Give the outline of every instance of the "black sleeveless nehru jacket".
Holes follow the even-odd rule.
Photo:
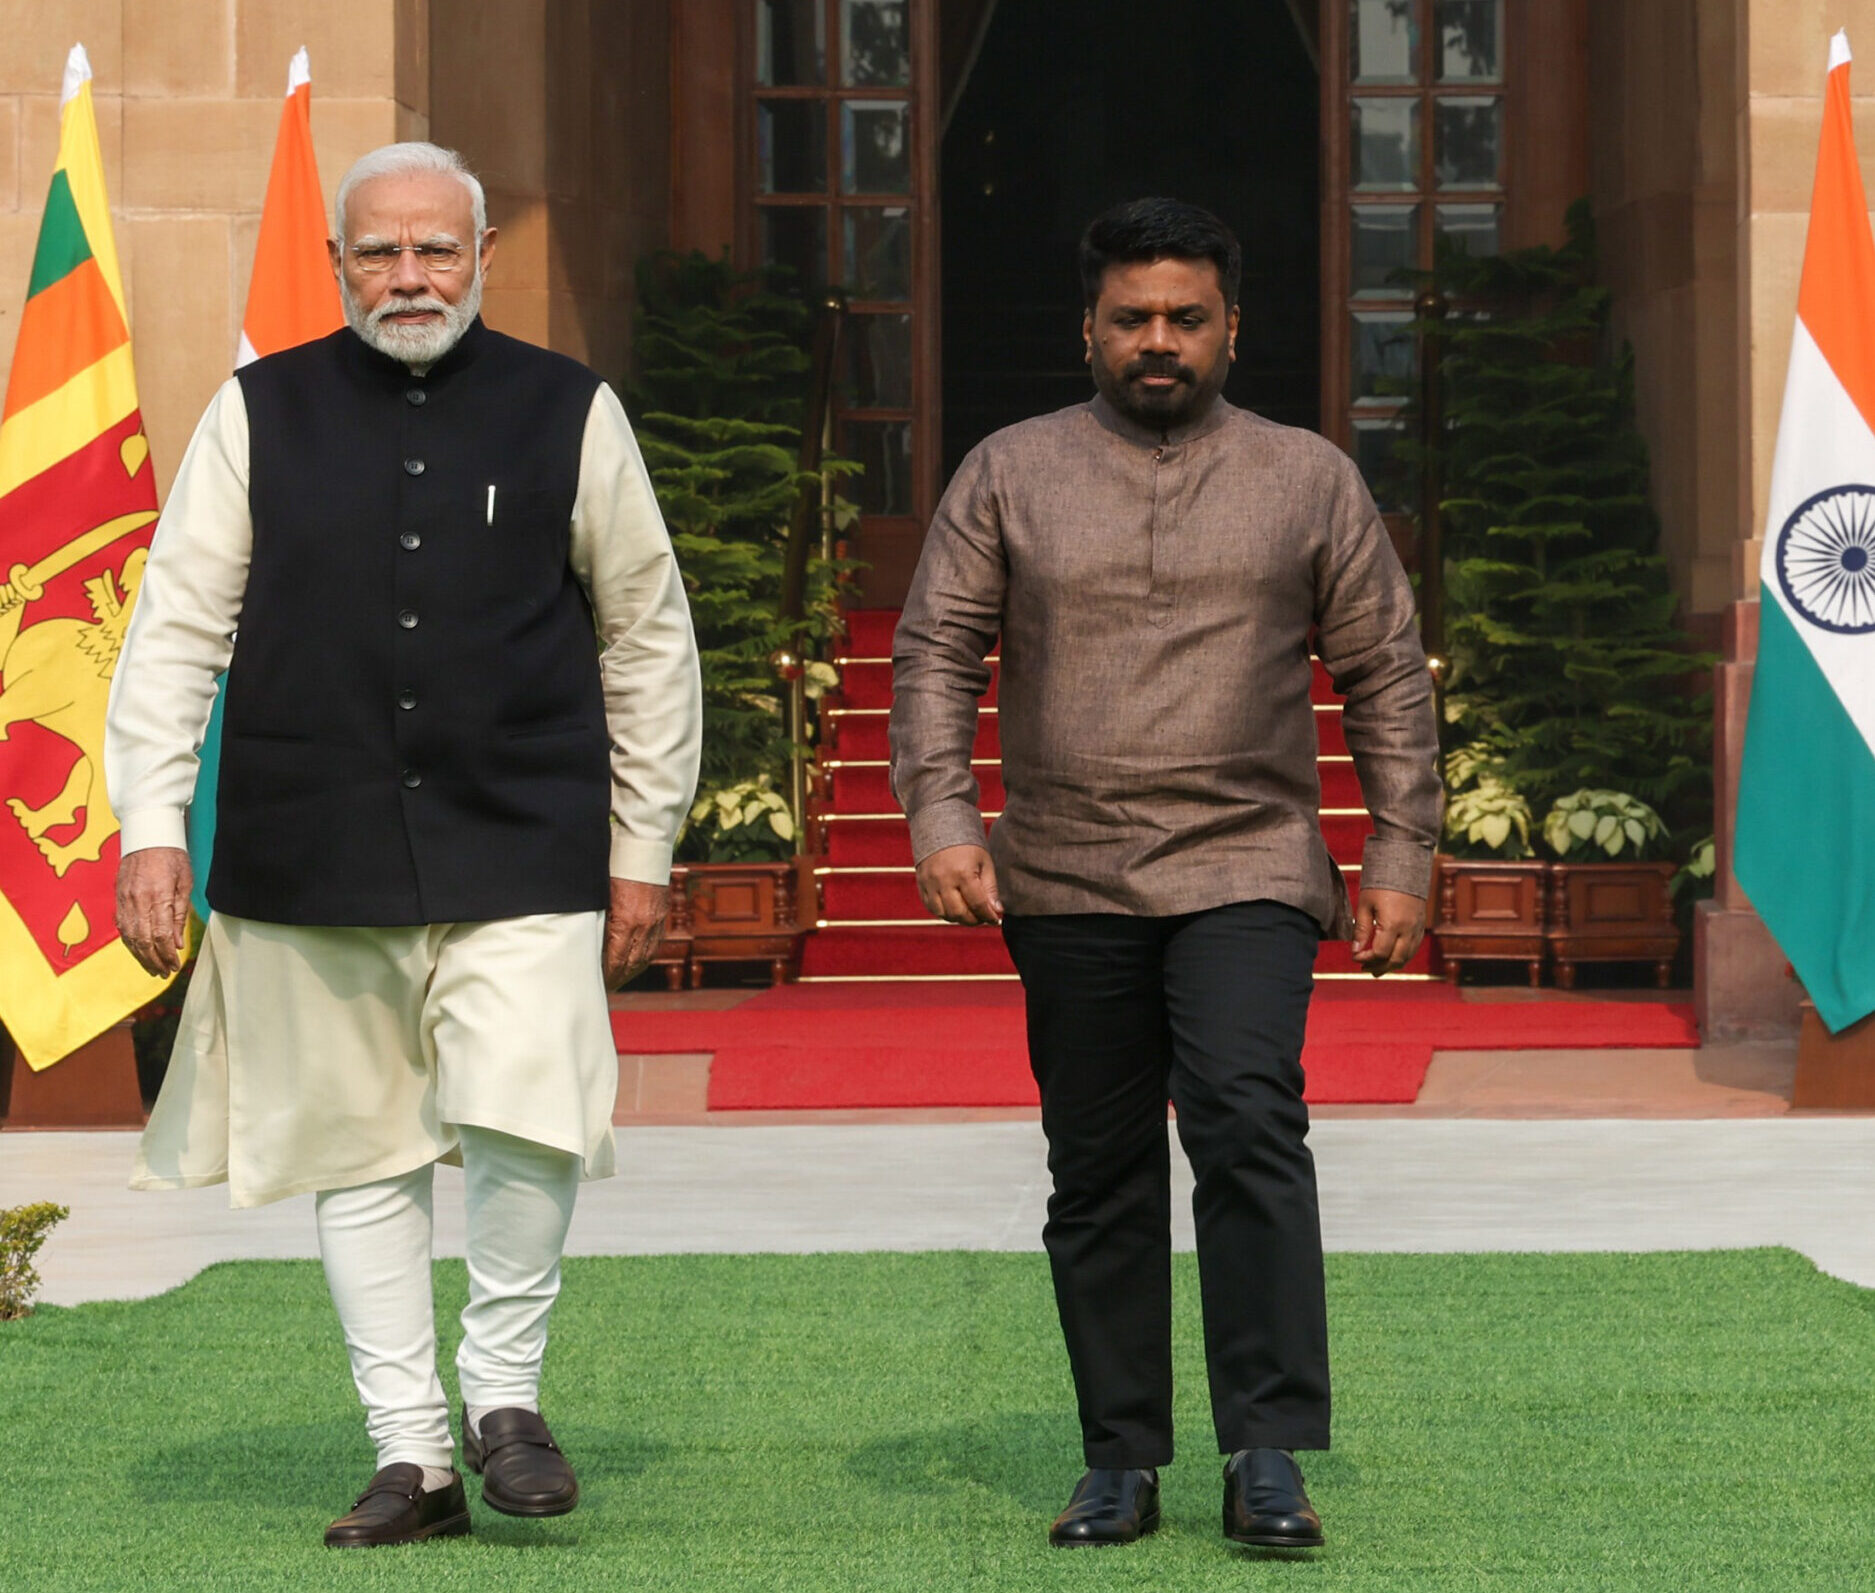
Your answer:
[[[582,364],[488,330],[479,322],[421,379],[347,330],[252,363],[238,373],[249,421],[252,559],[228,678],[209,904],[234,916],[301,925],[392,926],[604,909],[608,895],[608,745],[592,613],[567,560],[583,433],[600,379]]]

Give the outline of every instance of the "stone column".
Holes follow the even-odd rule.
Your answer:
[[[57,149],[61,73],[71,44],[84,43],[94,68],[93,91],[114,228],[124,274],[142,407],[161,492],[166,492],[198,417],[216,388],[231,372],[290,56],[303,44],[311,53],[315,148],[328,199],[345,167],[367,149],[396,139],[428,136],[427,0],[338,0],[292,9],[267,0],[68,0],[59,4],[9,7],[7,45],[0,58],[0,214],[0,383],[9,369],[38,227]]]
[[[1735,602],[1726,614],[1722,661],[1715,671],[1715,803],[1717,858],[1714,898],[1699,904],[1695,917],[1695,1002],[1700,1032],[1706,1041],[1794,1034],[1802,992],[1784,956],[1748,901],[1731,867],[1739,769],[1757,647],[1758,603]]]
[[[430,0],[432,110],[435,141],[460,150],[484,182],[491,223],[502,230],[484,304],[490,326],[588,362],[614,383],[624,378],[629,355],[636,260],[668,243],[670,202],[671,0]]]

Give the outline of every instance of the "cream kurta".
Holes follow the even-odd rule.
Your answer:
[[[458,1124],[489,1128],[577,1155],[588,1179],[616,1171],[611,1121],[618,1085],[617,1056],[599,970],[603,914],[535,915],[476,924],[351,928],[269,924],[216,913],[209,920],[160,1096],[138,1149],[130,1184],[145,1190],[228,1182],[235,1208],[394,1177],[435,1160],[460,1162]]]
[[[133,1185],[148,1189],[228,1181],[237,1207],[391,1176],[454,1153],[457,1122],[491,1128],[581,1155],[589,1178],[613,1172],[611,1122],[618,1073],[599,967],[603,915],[584,913],[402,928],[338,929],[212,917],[179,1027],[169,1073],[140,1148]],[[640,454],[616,395],[601,384],[588,411],[568,559],[593,608],[612,757],[613,877],[667,884],[674,840],[693,793],[700,749],[701,697],[694,639],[680,577]],[[182,463],[155,540],[110,701],[105,769],[125,851],[185,846],[185,821],[218,674],[229,663],[253,538],[247,498],[248,420],[238,381],[228,381],[210,404]]]

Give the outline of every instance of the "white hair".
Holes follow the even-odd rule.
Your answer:
[[[366,154],[353,164],[339,184],[334,203],[335,236],[342,242],[346,241],[345,214],[350,195],[359,184],[376,178],[434,172],[444,173],[458,178],[470,192],[474,229],[477,239],[486,228],[486,203],[482,185],[457,152],[427,142],[413,141],[385,145]]]

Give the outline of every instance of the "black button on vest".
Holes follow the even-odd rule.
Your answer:
[[[592,616],[567,560],[582,437],[599,378],[578,363],[489,331],[478,321],[416,388],[402,364],[376,353],[348,330],[249,364],[239,373],[249,417],[253,546],[240,629],[227,679],[216,844],[206,893],[215,910],[264,921],[336,925],[407,925],[604,909],[607,904],[609,754]],[[398,556],[421,545],[423,561]]]

